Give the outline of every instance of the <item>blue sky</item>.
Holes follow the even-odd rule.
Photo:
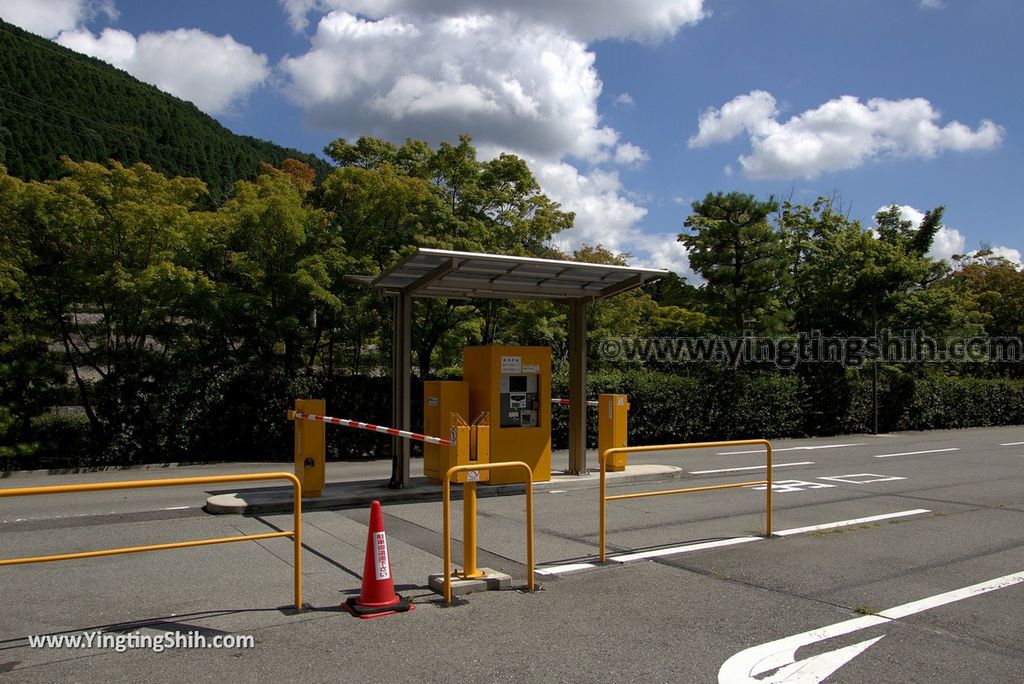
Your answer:
[[[989,245],[1018,262],[1024,245],[1016,212],[1004,203],[1020,191],[1024,102],[1019,93],[1024,2],[1009,0],[524,0],[183,0],[171,3],[136,0],[0,0],[0,17],[80,51],[92,54],[201,107],[233,131],[318,153],[334,137],[423,137],[435,143],[469,132],[484,156],[512,150],[527,159],[547,193],[577,214],[577,226],[559,242],[564,248],[595,241],[633,255],[633,262],[689,273],[685,252],[675,239],[692,201],[710,192],[734,190],[810,202],[818,195],[837,195],[848,213],[870,226],[875,210],[896,202],[911,219],[942,203],[947,221],[932,252],[939,258]]]

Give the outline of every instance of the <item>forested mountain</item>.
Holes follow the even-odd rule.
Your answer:
[[[236,135],[191,104],[165,93],[97,59],[80,54],[0,20],[0,161],[11,175],[28,180],[44,180],[62,175],[60,158],[63,154],[74,160],[105,162],[110,158],[128,165],[140,161],[169,176],[198,177],[207,183],[213,201],[218,204],[228,196],[236,180],[256,178],[261,160],[277,166],[289,156],[311,165],[322,179],[331,167],[318,157],[251,137]]]

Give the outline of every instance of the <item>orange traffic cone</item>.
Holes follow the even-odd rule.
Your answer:
[[[408,600],[395,593],[387,547],[381,504],[375,500],[371,504],[370,520],[360,595],[349,599],[340,606],[359,618],[373,618],[395,613],[412,611],[414,607]]]

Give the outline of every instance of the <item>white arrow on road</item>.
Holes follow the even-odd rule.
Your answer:
[[[773,684],[817,684],[862,653],[868,648],[881,639],[884,635],[797,661],[795,655],[799,648],[822,641],[880,625],[937,607],[1024,582],[1023,571],[891,608],[876,614],[856,618],[745,649],[729,658],[720,668],[718,679],[720,684],[744,684],[748,683]],[[769,677],[761,679],[757,676],[773,671]]]

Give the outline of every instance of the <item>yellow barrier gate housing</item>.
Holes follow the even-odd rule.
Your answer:
[[[45,556],[8,559],[0,559],[0,566],[79,559],[142,552],[284,537],[292,537],[294,549],[293,579],[295,609],[302,609],[301,560],[301,506],[302,492],[300,480],[292,473],[275,472],[248,474],[176,478],[105,483],[0,489],[0,498],[10,497],[111,490],[198,485],[283,479],[289,480],[293,485],[294,529],[277,532],[207,539],[152,545],[119,548]]]
[[[599,561],[606,561],[606,502],[611,501],[674,494],[680,494],[736,488],[761,485],[766,485],[766,516],[765,537],[770,537],[772,528],[772,447],[769,441],[763,439],[743,440],[613,448],[600,453],[599,508]],[[608,462],[628,453],[637,453],[705,448],[713,448],[762,445],[766,448],[766,479],[764,480],[670,490],[662,490],[610,496],[606,496],[606,474]]]
[[[450,437],[460,423],[456,421],[454,415],[469,417],[469,390],[468,383],[461,381],[424,381],[423,386],[424,397],[423,418],[423,432],[428,435]],[[448,446],[423,443],[423,468],[424,476],[439,484],[448,468],[458,464],[458,453],[456,447],[461,440],[455,438],[456,446]]]
[[[533,591],[535,587],[534,573],[533,522],[533,486],[532,471],[529,465],[520,461],[507,461],[496,463],[476,463],[451,467],[445,474],[443,484],[443,563],[444,597],[445,602],[450,604],[452,600],[451,545],[451,514],[450,507],[451,497],[450,486],[453,479],[457,477],[465,477],[466,481],[463,506],[464,520],[464,566],[462,576],[470,577],[479,576],[476,566],[476,499],[475,484],[482,471],[506,469],[518,469],[524,471],[526,499],[526,542],[528,573],[527,580],[529,590]]]
[[[623,394],[599,394],[598,399],[598,453],[601,454],[610,449],[623,447],[627,446],[628,413],[630,406],[627,395]],[[622,452],[615,452],[614,456],[607,465],[607,469],[614,472],[625,471],[627,464],[627,455]]]
[[[310,497],[320,497],[325,484],[326,438],[326,425],[322,422],[299,420],[294,422],[294,456],[295,474],[301,481],[303,496]],[[295,399],[295,412],[317,415],[326,414],[326,401],[322,399]]]

